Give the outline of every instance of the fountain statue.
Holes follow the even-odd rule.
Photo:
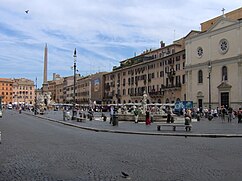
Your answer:
[[[144,91],[142,103],[142,108],[143,108],[142,110],[142,114],[145,114],[147,110],[147,95],[145,91]]]

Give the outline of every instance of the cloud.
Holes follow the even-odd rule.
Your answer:
[[[33,0],[29,1],[11,0],[1,0],[0,15],[0,60],[1,77],[25,77],[34,80],[37,75],[40,86],[43,75],[43,59],[45,42],[48,44],[49,59],[48,66],[48,79],[52,79],[52,73],[57,73],[63,76],[68,76],[74,74],[70,68],[73,64],[73,50],[77,47],[77,65],[80,73],[87,74],[100,70],[105,71],[110,71],[112,66],[119,65],[120,61],[142,52],[143,50],[151,48],[158,48],[161,39],[167,44],[171,44],[174,40],[186,35],[192,29],[199,29],[201,21],[202,22],[222,14],[221,9],[225,8],[227,12],[242,6],[240,0],[235,0],[232,2],[224,0],[205,1],[189,0],[185,1],[179,0],[174,1],[158,0],[124,0],[120,1],[110,0],[97,0],[93,1],[83,0],[64,0],[60,1],[56,0]],[[24,12],[29,8],[29,14]]]

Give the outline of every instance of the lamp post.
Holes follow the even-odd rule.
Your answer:
[[[208,119],[211,119],[210,112],[211,114],[211,74],[212,68],[210,60],[208,63],[208,90],[209,88],[208,92],[209,90],[209,96],[208,97],[209,101],[208,99],[209,105],[209,111],[208,109],[209,114]]]
[[[75,92],[76,88],[76,56],[77,58],[76,53],[76,48],[75,48],[73,57],[74,59],[74,77],[73,92],[73,101],[72,116],[72,120],[76,119],[75,118],[75,113],[76,115],[75,108],[76,101],[75,97],[76,91]]]
[[[35,104],[34,108],[35,106],[34,111],[34,115],[38,114],[37,113],[37,78],[36,76],[35,89]]]

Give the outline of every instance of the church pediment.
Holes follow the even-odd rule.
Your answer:
[[[217,87],[219,90],[223,89],[221,90],[227,89],[225,90],[230,89],[233,87],[231,85],[225,82],[223,82]]]
[[[234,21],[230,20],[225,17],[221,17],[215,24],[214,22],[214,25],[210,27],[207,31],[208,32],[209,32],[219,29],[229,26],[236,23],[236,21]]]
[[[186,39],[184,40],[189,39],[199,34],[200,32],[201,31],[192,30],[183,38]]]

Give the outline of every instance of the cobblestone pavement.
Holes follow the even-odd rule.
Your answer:
[[[142,135],[114,134],[99,132],[88,131],[40,119],[24,114],[19,114],[14,111],[6,111],[2,119],[0,119],[0,130],[2,133],[2,144],[0,144],[0,181],[38,180],[81,181],[95,181],[104,180],[102,181],[128,180],[122,177],[121,171],[129,174],[129,180],[146,181],[235,181],[240,181],[242,177],[242,159],[241,155],[242,149],[242,138],[203,138],[147,136]],[[226,122],[220,125],[225,125],[230,126]]]

